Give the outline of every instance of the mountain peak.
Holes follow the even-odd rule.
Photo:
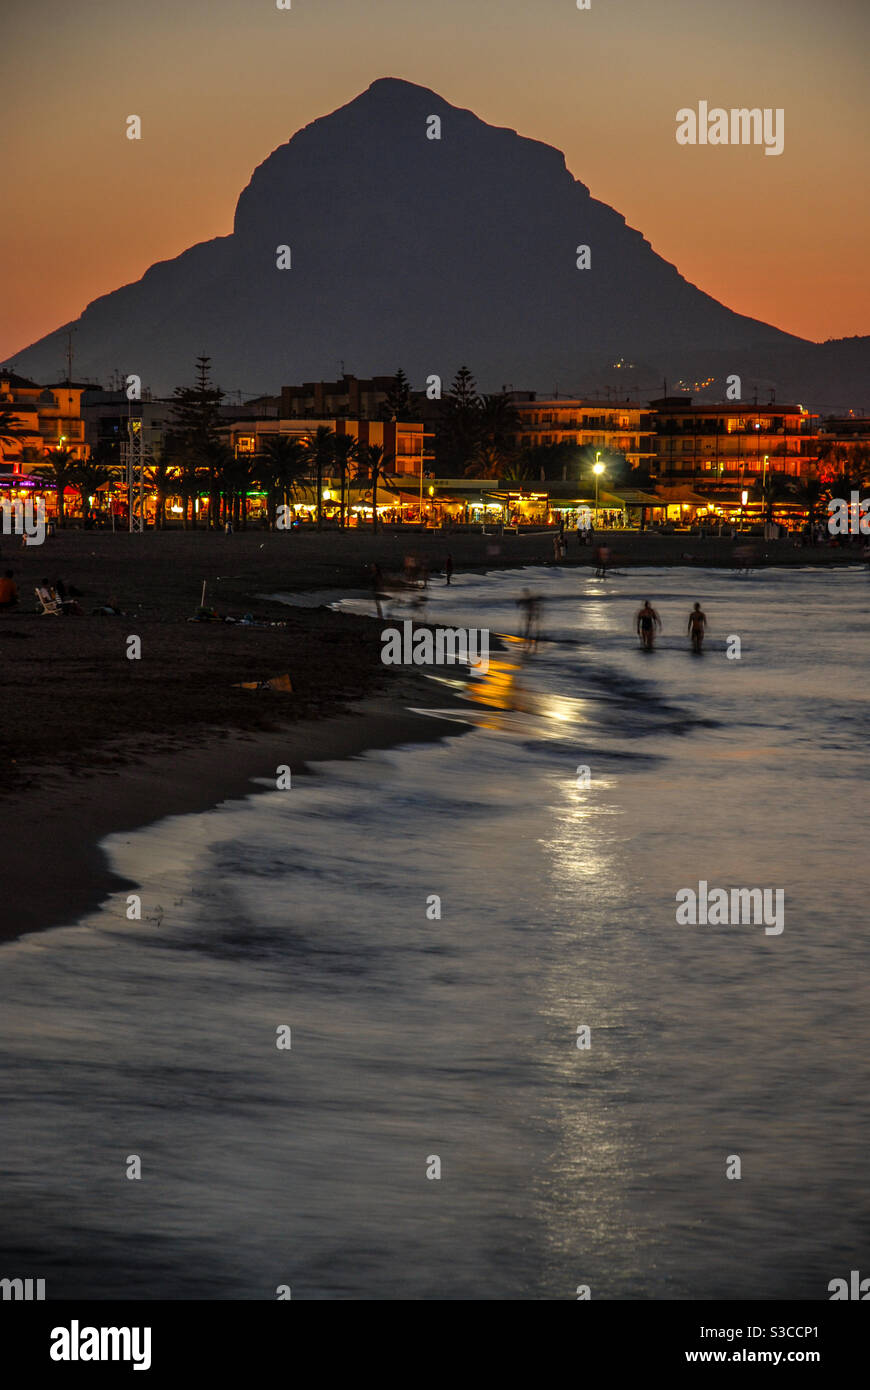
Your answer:
[[[467,361],[487,391],[507,382],[544,391],[555,381],[576,390],[624,355],[649,365],[648,381],[685,374],[699,355],[716,349],[738,373],[749,349],[795,342],[768,325],[739,316],[689,284],[613,209],[598,201],[568,171],[561,151],[486,121],[420,85],[386,75],[340,107],[304,126],[259,165],[238,200],[233,235],[204,243],[150,269],[142,279],[92,303],[77,322],[77,368],[87,376],[101,377],[119,365],[160,393],[187,379],[204,344],[223,386],[273,392],[288,382],[333,377],[340,358],[360,377],[394,369],[399,361],[415,383],[435,372],[446,382]],[[57,332],[15,356],[20,370],[37,379],[53,379],[63,354]],[[591,250],[591,269],[578,266],[578,247]]]
[[[435,92],[419,84],[413,83],[406,79],[392,76],[383,76],[373,80],[364,92],[378,95],[383,94],[409,95],[419,93],[423,93],[437,97]],[[361,92],[361,96],[366,94]]]

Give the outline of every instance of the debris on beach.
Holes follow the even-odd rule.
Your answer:
[[[293,687],[289,675],[285,673],[280,676],[260,681],[233,683],[233,688],[238,688],[250,690],[260,690],[269,689],[283,693],[293,693]]]
[[[240,618],[236,618],[220,614],[215,610],[204,607],[199,607],[194,618],[189,618],[188,622],[225,624],[251,628],[283,628],[287,626],[287,622],[283,620],[258,619],[249,613]]]

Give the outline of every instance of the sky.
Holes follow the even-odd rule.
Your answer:
[[[292,0],[288,11],[266,0],[42,0],[38,7],[5,5],[0,28],[0,111],[7,195],[0,210],[0,361],[81,313],[89,301],[141,276],[150,264],[232,229],[235,203],[255,167],[302,126],[349,101],[379,76],[399,77],[432,88],[452,104],[563,150],[572,173],[621,214],[691,281],[733,309],[813,340],[870,333],[870,180],[866,178],[870,95],[865,69],[870,37],[870,0],[593,0],[585,11],[573,0]],[[784,153],[769,157],[757,146],[680,146],[675,139],[677,111],[704,100],[711,106],[784,109]],[[126,139],[126,119],[133,113],[142,119],[142,140]]]

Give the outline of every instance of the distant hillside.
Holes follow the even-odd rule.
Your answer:
[[[611,362],[623,356],[645,362],[657,381],[739,372],[747,395],[750,379],[772,384],[779,397],[855,405],[870,397],[870,349],[867,338],[815,346],[727,308],[688,282],[610,207],[598,201],[567,171],[562,153],[454,107],[429,90],[395,79],[381,79],[349,104],[303,128],[258,167],[238,201],[233,235],[196,245],[173,260],[153,265],[140,280],[92,302],[75,324],[75,375],[105,381],[113,369],[140,374],[144,384],[161,393],[191,379],[195,355],[208,351],[221,386],[271,392],[285,383],[338,376],[341,363],[359,375],[405,369],[416,386],[433,372],[446,380],[466,360],[486,390],[508,383],[530,389],[572,391],[604,380]],[[65,360],[65,326],[7,359],[36,380],[57,379]],[[591,269],[576,269],[576,247],[591,247]],[[292,269],[276,269],[277,247],[290,246]],[[441,140],[427,139],[427,117],[441,119]]]

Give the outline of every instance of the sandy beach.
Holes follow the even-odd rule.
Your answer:
[[[145,825],[164,816],[202,809],[252,789],[251,778],[271,776],[280,762],[298,769],[308,760],[349,755],[367,748],[435,737],[444,729],[435,721],[407,713],[407,706],[426,702],[426,677],[381,665],[378,620],[272,602],[266,595],[303,590],[365,592],[367,566],[375,559],[385,574],[401,570],[405,554],[414,553],[437,575],[449,552],[458,571],[549,563],[553,536],[367,532],[276,535],[257,530],[235,535],[171,532],[132,536],[70,530],[49,539],[42,548],[20,548],[16,539],[4,537],[2,566],[14,568],[20,606],[0,618],[0,742],[5,773],[0,801],[7,852],[0,932],[4,938],[74,920],[119,884],[108,873],[98,842],[108,833]],[[607,538],[615,566],[692,564],[735,566],[733,541],[617,533]],[[38,617],[33,588],[60,578],[80,591],[81,617]],[[769,564],[855,564],[857,550],[765,545]],[[263,626],[191,623],[205,580],[208,605],[227,618],[252,614]],[[239,682],[260,681],[289,674],[293,694],[236,688]],[[588,568],[593,552],[570,542],[566,565]],[[111,600],[126,616],[94,616],[91,610]],[[142,659],[127,659],[127,637],[141,638]]]

